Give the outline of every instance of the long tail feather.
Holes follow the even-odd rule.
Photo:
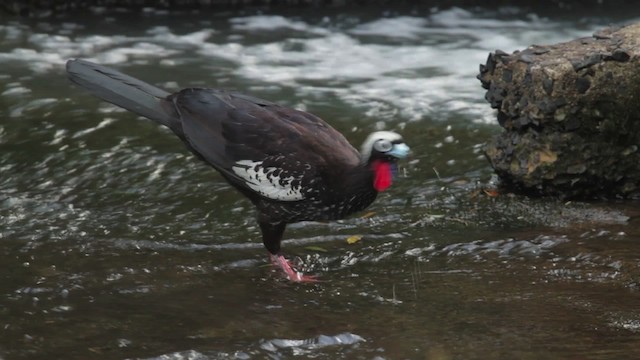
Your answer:
[[[115,70],[85,60],[75,59],[67,61],[66,68],[70,80],[88,90],[96,96],[104,100],[148,118],[166,126],[170,126],[172,118],[168,112],[163,109],[161,103],[170,93]]]

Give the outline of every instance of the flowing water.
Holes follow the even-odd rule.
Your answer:
[[[41,19],[2,18],[0,26],[0,359],[285,359],[290,357],[329,359],[630,359],[640,357],[640,235],[637,203],[566,203],[551,199],[530,199],[492,191],[492,172],[482,154],[482,142],[500,130],[475,75],[491,50],[515,51],[534,43],[553,43],[591,34],[607,24],[634,21],[630,15],[529,13],[521,9],[353,8],[299,8],[274,14],[250,10],[225,13],[109,10],[104,8]],[[93,98],[67,81],[63,62],[75,56],[95,60],[171,90],[192,85],[235,89],[318,114],[357,144],[373,129],[390,129],[403,133],[413,152],[390,191],[383,193],[369,210],[350,219],[328,223],[302,223],[289,226],[283,250],[308,272],[319,276],[322,283],[297,285],[283,280],[267,261],[251,205],[209,168],[193,158],[169,131]]]

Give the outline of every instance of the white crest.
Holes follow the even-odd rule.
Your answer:
[[[369,159],[371,155],[374,143],[379,140],[386,140],[390,142],[402,140],[402,136],[394,132],[388,131],[378,131],[372,133],[366,138],[361,147],[361,151],[360,152],[363,163],[366,163]]]
[[[232,168],[233,172],[239,177],[243,179],[248,187],[265,197],[276,200],[285,201],[297,201],[305,198],[301,191],[301,185],[292,186],[292,182],[296,179],[292,176],[281,178],[281,171],[275,167],[262,167],[262,161],[240,160]]]

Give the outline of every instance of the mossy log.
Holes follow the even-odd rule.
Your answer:
[[[485,65],[481,65],[478,77],[487,91],[485,98],[498,111],[497,120],[504,130],[485,145],[485,154],[504,185],[533,194],[558,196],[562,198],[640,198],[640,62],[640,23],[618,28],[607,28],[589,37],[547,46],[533,45],[524,50],[508,54],[499,50],[490,54]]]

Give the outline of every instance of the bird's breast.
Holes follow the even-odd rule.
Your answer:
[[[377,191],[364,191],[337,196],[329,194],[315,194],[311,198],[295,202],[277,202],[265,200],[261,202],[258,206],[259,211],[275,222],[283,222],[290,223],[302,221],[325,221],[342,219],[354,213],[365,209],[374,201],[377,195]]]

